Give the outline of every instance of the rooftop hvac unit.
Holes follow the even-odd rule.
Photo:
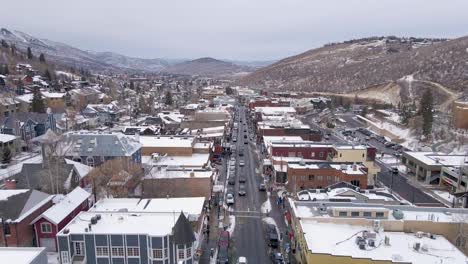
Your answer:
[[[71,231],[67,228],[63,230],[64,235],[65,234],[67,234]]]
[[[98,214],[95,216],[97,218],[95,219],[99,221],[101,218],[101,214]]]
[[[373,227],[374,231],[378,233],[381,227],[381,222],[378,220],[374,220],[373,223]]]
[[[385,246],[390,246],[390,238],[387,236],[385,236],[384,241]]]
[[[420,231],[415,233],[415,237],[420,238],[422,238],[424,235],[424,233]]]
[[[373,239],[369,239],[368,241],[368,245],[371,247],[375,247],[375,240]]]
[[[392,214],[395,219],[400,220],[404,218],[404,214],[402,210],[398,209],[394,209],[396,210],[393,210]]]
[[[320,194],[320,189],[316,189],[315,192],[316,190],[316,194]]]
[[[86,228],[84,230],[86,234],[88,232],[88,228]]]
[[[417,242],[416,241],[413,245],[413,249],[416,251],[419,251],[421,246],[421,243]]]
[[[96,217],[92,217],[91,220],[91,225],[93,225],[97,223],[97,218]]]
[[[427,244],[422,244],[421,249],[421,251],[427,252],[428,251],[428,247]]]

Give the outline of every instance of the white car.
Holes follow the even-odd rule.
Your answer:
[[[242,159],[239,163],[239,166],[243,167],[245,164],[245,163]]]
[[[247,264],[247,258],[242,256],[238,258],[237,264]]]
[[[226,204],[229,205],[234,205],[235,202],[234,197],[231,193],[228,193],[226,196]]]

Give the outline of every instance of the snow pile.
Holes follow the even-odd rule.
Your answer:
[[[271,213],[272,208],[270,200],[270,195],[268,195],[268,197],[266,201],[262,204],[261,208],[261,212],[265,214],[269,213],[270,211]]]
[[[234,215],[230,215],[229,218],[229,225],[227,231],[232,235],[234,232],[236,223],[236,219]]]

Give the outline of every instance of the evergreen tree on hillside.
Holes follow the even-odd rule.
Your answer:
[[[165,104],[167,105],[171,105],[173,104],[173,100],[172,95],[170,91],[167,91],[165,97]]]
[[[10,148],[7,146],[6,145],[3,149],[2,154],[2,162],[5,163],[9,163],[11,161],[12,155]]]
[[[408,125],[409,120],[411,117],[411,112],[408,106],[407,105],[403,105],[401,108],[400,117],[400,122],[404,125]]]
[[[33,92],[32,107],[32,112],[45,113],[45,108],[44,103],[41,92],[40,91],[37,87]]]
[[[45,56],[42,52],[39,57],[39,61],[43,63],[45,63],[46,59],[45,61]]]
[[[9,73],[8,65],[7,64],[3,64],[1,65],[0,66],[0,75],[8,75]]]
[[[132,81],[130,81],[129,89],[134,90],[134,82]]]
[[[14,55],[16,54],[16,48],[15,44],[11,44],[10,51],[11,49],[11,54]]]
[[[432,93],[430,89],[427,89],[423,95],[420,102],[420,115],[421,113],[423,119],[423,123],[422,127],[423,133],[426,137],[432,133],[433,113],[433,97]]]
[[[52,76],[49,70],[47,68],[44,73],[44,77],[49,81],[53,80],[52,79]]]
[[[30,47],[28,47],[27,50],[27,57],[30,61],[31,59],[32,61],[33,57],[32,51]]]
[[[368,108],[366,105],[362,110],[361,112],[361,116],[366,117],[368,113]]]
[[[2,38],[1,45],[3,48],[8,48],[9,47],[8,43],[4,40]]]

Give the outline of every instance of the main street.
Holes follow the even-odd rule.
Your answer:
[[[234,248],[234,252],[237,257],[242,256],[246,257],[250,263],[269,263],[268,248],[265,239],[265,235],[261,212],[261,206],[266,199],[266,192],[259,192],[259,184],[261,180],[261,175],[256,173],[256,168],[258,171],[259,161],[255,153],[256,145],[250,139],[250,135],[245,116],[245,110],[242,106],[239,113],[242,123],[239,122],[239,126],[237,138],[237,150],[244,149],[244,156],[240,156],[236,152],[237,166],[237,178],[235,186],[235,195],[236,199],[234,215],[235,215],[235,227],[233,236]],[[239,185],[238,181],[240,176],[244,176],[247,180],[245,184],[247,194],[244,196],[237,196]],[[244,167],[239,165],[241,159],[245,163]],[[244,134],[248,134],[247,139],[244,138]],[[243,144],[246,140],[248,144]],[[244,129],[248,132],[244,133]]]

